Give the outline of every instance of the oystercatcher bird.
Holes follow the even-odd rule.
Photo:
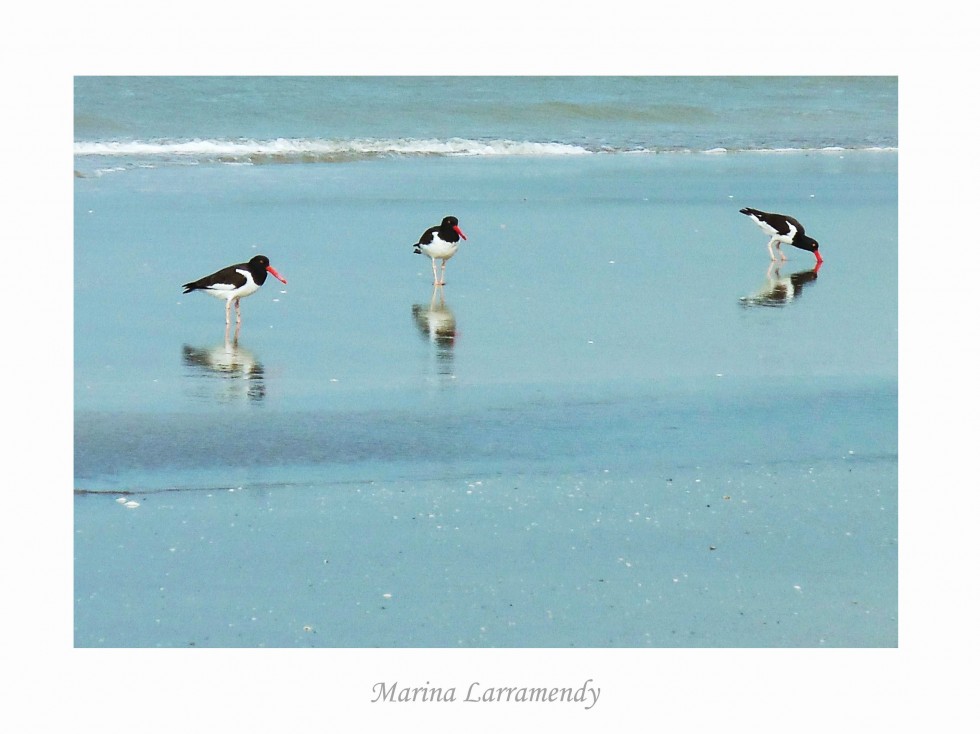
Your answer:
[[[818,242],[805,234],[804,228],[800,222],[791,216],[765,212],[751,208],[743,208],[739,212],[750,217],[770,238],[768,246],[772,261],[776,259],[773,250],[773,244],[780,250],[780,256],[782,260],[787,260],[780,247],[781,244],[787,244],[813,253],[819,265],[824,261],[820,254]]]
[[[230,325],[230,309],[233,301],[235,306],[237,323],[241,324],[240,299],[255,293],[266,282],[267,274],[271,274],[285,284],[287,282],[271,265],[267,256],[257,255],[248,262],[230,266],[195,281],[182,285],[185,294],[197,290],[201,290],[217,298],[226,299],[226,325]]]
[[[414,254],[426,254],[432,262],[434,285],[444,285],[446,262],[455,255],[459,246],[460,238],[467,239],[459,226],[458,218],[451,216],[446,216],[442,221],[440,225],[427,229],[414,246]],[[437,273],[436,260],[442,260],[441,278]]]

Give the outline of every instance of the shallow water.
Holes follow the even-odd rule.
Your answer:
[[[82,646],[894,646],[897,639],[897,156],[892,152],[787,154],[586,156],[567,158],[411,158],[305,165],[163,167],[76,179],[75,306],[76,645]],[[262,252],[290,282],[272,280],[242,304],[243,326],[226,338],[222,303],[198,294],[181,295],[179,284]],[[743,206],[791,212],[819,239],[826,262],[815,275],[812,255],[789,248],[789,261],[772,271],[762,233],[737,210]],[[420,232],[451,212],[469,238],[448,266],[446,288],[433,290],[428,262],[410,248]]]

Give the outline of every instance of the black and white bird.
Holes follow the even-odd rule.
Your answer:
[[[272,267],[269,258],[263,255],[257,255],[248,262],[230,266],[197,280],[183,285],[185,294],[197,290],[203,291],[214,297],[226,300],[226,325],[230,325],[230,309],[233,301],[235,306],[237,323],[241,324],[240,299],[253,294],[266,282],[267,274],[271,274],[285,284],[287,280]]]
[[[426,254],[432,261],[434,285],[444,285],[446,262],[454,256],[458,250],[460,239],[466,240],[467,238],[460,228],[458,220],[455,216],[446,216],[439,225],[428,229],[423,233],[414,247],[414,254]],[[441,277],[437,272],[436,260],[442,260]]]
[[[739,212],[750,217],[770,238],[768,246],[772,261],[776,259],[773,249],[773,244],[780,251],[781,260],[787,260],[780,247],[781,244],[787,244],[813,253],[819,266],[824,260],[819,252],[819,243],[814,239],[806,235],[802,224],[791,216],[774,213],[769,213],[751,208],[743,208]]]

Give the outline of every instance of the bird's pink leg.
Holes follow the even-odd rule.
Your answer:
[[[432,258],[431,263],[432,263],[433,277],[433,281],[434,285],[438,285],[439,283],[437,272],[437,267],[436,263],[435,258]]]
[[[230,316],[231,298],[226,303],[226,327],[230,326]]]
[[[239,298],[234,299],[235,303],[236,319],[236,324],[240,325],[241,323],[240,302]]]
[[[770,254],[771,260],[773,261],[777,260],[773,251],[773,245],[776,241],[774,238],[769,240],[768,247]]]

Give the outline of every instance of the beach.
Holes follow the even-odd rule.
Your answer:
[[[392,157],[310,164],[200,164],[80,172],[75,182],[75,643],[81,647],[894,647],[897,643],[897,152],[825,149],[787,152]],[[226,335],[222,302],[180,290],[180,284],[262,253],[290,282],[270,281],[242,304],[242,329]],[[812,254],[785,246],[789,260],[773,269],[762,233],[738,209],[772,204],[795,214],[820,241],[825,262],[816,273]],[[448,265],[446,286],[434,289],[428,259],[411,251],[420,232],[453,213],[468,238]],[[112,288],[120,280],[146,283],[138,290]]]

